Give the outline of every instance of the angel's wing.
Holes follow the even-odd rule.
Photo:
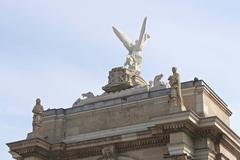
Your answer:
[[[132,39],[131,41],[129,37],[128,39],[128,36],[124,33],[120,31],[114,27],[112,27],[114,32],[120,40],[129,51],[133,50],[132,49]]]
[[[145,17],[142,25],[140,35],[139,34],[138,47],[140,49],[142,49],[145,41],[147,41],[148,38],[149,40],[150,36],[149,35],[145,33],[146,25],[147,17]]]

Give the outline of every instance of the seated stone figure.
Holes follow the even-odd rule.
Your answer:
[[[87,100],[88,98],[92,98],[95,97],[93,93],[91,92],[86,92],[88,93],[83,93],[82,95],[84,99],[86,96]]]
[[[163,74],[161,74],[156,76],[155,76],[153,84],[154,89],[155,88],[162,88],[160,89],[166,88],[166,84],[162,81],[161,80],[163,76]]]

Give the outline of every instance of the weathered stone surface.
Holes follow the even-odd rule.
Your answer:
[[[153,160],[174,160],[179,159],[214,160],[219,157],[222,159],[226,158],[236,160],[240,159],[240,151],[239,153],[240,139],[228,126],[231,113],[226,104],[202,81],[195,82],[189,81],[182,84],[182,95],[186,110],[182,110],[172,111],[169,95],[172,92],[170,88],[152,90],[146,86],[132,88],[113,93],[108,93],[81,101],[77,106],[65,109],[52,109],[44,111],[43,116],[41,129],[39,130],[37,138],[30,133],[27,140],[7,144],[12,152],[16,155],[20,155],[22,159],[29,158],[34,158],[38,160],[64,160],[68,159],[77,160],[101,160],[105,159],[132,160],[140,160],[144,159]]]
[[[34,133],[38,133],[40,128],[42,127],[42,123],[43,113],[44,110],[42,104],[41,106],[41,101],[38,97],[38,99],[36,99],[36,104],[33,109],[32,111],[33,113],[33,120],[32,124],[33,130]]]
[[[113,68],[109,73],[109,77],[108,84],[102,88],[105,92],[109,93],[110,92],[115,92],[131,88],[137,86],[142,86],[146,85],[146,82],[140,76],[140,75],[135,72],[132,71],[132,70],[121,67],[117,67],[119,68]]]
[[[194,153],[193,139],[187,134],[183,132],[175,132],[170,134],[170,144],[168,144],[168,150],[170,155],[186,155],[190,157],[193,157]]]

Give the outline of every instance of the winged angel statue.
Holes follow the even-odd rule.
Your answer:
[[[147,17],[145,17],[142,25],[140,34],[139,39],[135,41],[135,43],[131,40],[129,39],[127,35],[116,28],[114,27],[112,27],[114,32],[126,48],[129,52],[127,56],[126,61],[124,65],[126,67],[131,70],[136,71],[139,73],[140,73],[141,62],[142,62],[141,52],[146,42],[150,37],[149,35],[145,33]]]

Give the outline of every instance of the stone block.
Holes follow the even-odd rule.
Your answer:
[[[140,75],[128,69],[121,67],[116,67],[118,68],[113,68],[109,73],[108,80],[109,78],[108,83],[106,86],[102,87],[103,90],[108,93],[111,92],[115,92],[131,88],[137,86],[142,86],[146,85],[146,83]]]

